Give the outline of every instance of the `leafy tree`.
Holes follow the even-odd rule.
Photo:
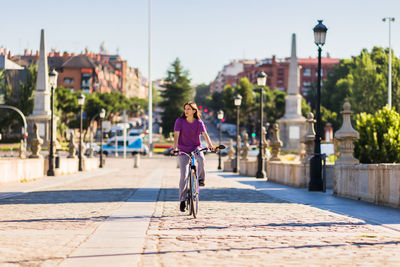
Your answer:
[[[160,103],[162,100],[162,98],[159,91],[153,86],[152,89],[152,105],[153,109],[157,107]],[[143,99],[136,101],[141,98],[134,97],[132,100],[133,102],[133,104],[138,104],[140,101],[143,105],[145,103],[141,100],[145,100]],[[146,100],[145,102],[147,102]]]
[[[371,114],[382,107],[387,104],[387,88],[388,58],[389,50],[374,46],[370,53],[367,49],[363,49],[359,55],[349,60],[342,60],[328,75],[322,86],[321,95],[321,104],[323,112],[321,112],[323,123],[327,121],[332,122],[334,130],[338,129],[342,123],[339,114],[345,101],[350,101],[352,108],[356,113],[365,112]],[[400,109],[400,60],[394,56],[392,52],[392,104],[396,109]],[[312,90],[307,98],[314,110],[315,101],[309,101],[315,98],[315,91],[316,90]],[[317,85],[313,85],[314,89]]]
[[[184,70],[178,57],[171,65],[167,73],[165,89],[162,93],[163,101],[159,104],[164,110],[162,114],[162,120],[163,136],[168,137],[170,132],[173,132],[174,122],[183,111],[183,105],[190,100],[193,99],[193,89],[190,85],[190,81],[188,71]]]
[[[223,105],[224,114],[226,122],[231,123],[236,123],[236,108],[234,104],[234,98],[236,94],[235,89],[230,85],[226,85],[223,91],[222,101]]]
[[[386,77],[380,66],[377,63],[366,50],[362,50],[360,57],[355,58],[354,67],[350,71],[346,78],[350,89],[350,103],[352,104],[352,108],[356,113],[365,112],[370,114],[383,107],[387,101]]]
[[[253,90],[254,86],[249,81],[246,77],[240,79],[235,89],[236,89],[236,94],[242,95],[242,99],[240,107],[240,112],[241,116],[239,117],[241,126],[242,125],[246,125],[248,124],[249,116],[253,111],[255,102],[254,98],[254,94]]]
[[[21,110],[24,115],[27,116],[31,114],[33,110],[33,101],[34,103],[33,93],[36,87],[37,70],[37,66],[35,65],[28,68],[26,75],[27,75],[27,79],[25,83],[19,82],[19,86],[16,88],[12,88],[7,82],[6,76],[6,72],[2,71],[0,74],[0,91],[4,91],[4,96],[5,104],[13,106]],[[20,117],[16,112],[8,110],[2,110],[1,112],[6,116],[1,116],[0,121],[0,129],[4,130],[13,128],[17,129],[22,127],[23,123]]]
[[[204,83],[197,86],[195,92],[195,100],[194,100],[198,106],[199,105],[206,106],[210,108],[210,104],[211,100],[209,96],[210,96],[210,85],[206,85]]]
[[[223,105],[223,92],[214,92],[211,96],[210,102],[209,106],[212,111],[214,111],[214,113],[217,113],[220,109],[224,110]]]
[[[356,116],[356,129],[360,135],[360,139],[354,142],[354,151],[355,157],[359,159],[361,163],[400,163],[400,115],[392,108],[385,106],[384,108],[379,110],[373,115],[364,112]]]

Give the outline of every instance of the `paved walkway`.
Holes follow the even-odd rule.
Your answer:
[[[400,210],[381,207],[357,201],[334,197],[327,193],[312,192],[271,183],[253,178],[215,171],[217,164],[215,155],[207,155],[208,169],[206,187],[201,189],[200,215],[196,220],[179,211],[177,183],[179,178],[175,160],[167,157],[155,155],[152,159],[142,159],[140,169],[134,169],[132,159],[124,160],[109,159],[104,170],[67,177],[48,178],[37,182],[0,188],[0,265],[9,266],[219,266],[339,266],[400,266]]]

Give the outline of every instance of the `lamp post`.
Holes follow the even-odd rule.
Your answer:
[[[221,147],[222,131],[222,120],[224,117],[224,112],[221,110],[219,110],[217,114],[217,117],[219,121],[219,144]],[[219,170],[223,169],[221,167],[221,151],[219,151],[218,154],[219,158],[218,156],[218,170]]]
[[[53,68],[49,73],[49,82],[51,89],[51,99],[50,97],[51,104],[50,102],[51,110],[50,130],[50,134],[49,155],[49,159],[48,157],[49,163],[49,168],[47,172],[47,176],[55,176],[54,161],[53,146],[54,146],[53,142],[54,130],[54,87],[56,86],[57,78],[57,73]]]
[[[80,128],[79,145],[79,154],[78,159],[79,157],[78,171],[83,171],[82,164],[82,126],[83,120],[82,116],[83,112],[83,107],[85,100],[85,96],[81,93],[78,97],[78,104],[80,107]]]
[[[239,140],[239,117],[240,107],[242,99],[242,96],[238,94],[234,98],[234,105],[236,106],[237,110],[237,116],[236,135],[236,140],[235,165],[233,169],[233,172],[238,172],[239,168],[239,145],[240,147]]]
[[[384,22],[387,20],[389,25],[389,52],[388,71],[388,104],[391,109],[392,106],[392,75],[391,52],[391,22],[394,22],[396,18],[392,17],[386,17],[381,20]]]
[[[105,117],[106,113],[105,109],[102,108],[99,117],[100,115],[100,127],[101,131],[100,144],[100,161],[99,168],[103,168],[103,137],[103,131],[102,122]]]
[[[262,132],[263,124],[263,91],[263,87],[266,85],[267,75],[262,71],[258,73],[257,78],[257,84],[260,90],[260,126],[259,133],[260,139],[259,143],[258,164],[258,169],[256,174],[256,178],[264,178],[267,176],[265,170],[264,164],[263,145],[263,130]]]
[[[322,24],[322,20],[318,20],[318,24],[313,29],[314,33],[315,43],[318,47],[318,71],[317,88],[316,111],[316,132],[314,146],[314,154],[310,161],[310,174],[309,191],[323,191],[322,173],[322,169],[321,146],[320,148],[321,140],[321,122],[320,107],[321,85],[321,57],[322,47],[325,43],[327,28],[326,26]]]

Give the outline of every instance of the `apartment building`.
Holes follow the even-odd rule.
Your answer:
[[[274,56],[272,58],[268,58],[261,60],[242,60],[236,61],[224,66],[222,71],[218,73],[217,78],[210,84],[211,92],[217,91],[221,92],[226,85],[231,85],[235,86],[242,77],[247,77],[251,83],[256,84],[257,75],[260,71],[264,71],[267,75],[267,85],[272,89],[276,89],[287,92],[289,75],[289,62],[290,58],[279,59]],[[300,74],[300,91],[302,95],[307,95],[311,85],[317,81],[318,59],[316,58],[299,58],[298,62]],[[339,64],[340,59],[327,57],[323,57],[321,60],[321,71],[322,79],[326,78],[328,72],[332,70],[334,66]],[[239,70],[239,67],[231,67],[240,64],[242,70],[232,74],[228,70],[234,69]]]

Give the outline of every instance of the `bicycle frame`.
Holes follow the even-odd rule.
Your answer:
[[[189,210],[189,215],[193,215],[194,218],[196,218],[198,212],[199,196],[199,186],[198,175],[196,165],[195,154],[199,155],[202,151],[208,150],[208,148],[204,148],[202,149],[193,151],[190,154],[183,151],[179,151],[180,153],[189,157],[189,164],[188,169],[187,184],[189,185],[187,191],[188,196],[187,199],[188,204],[187,206]],[[194,175],[192,175],[192,172],[194,172]]]
[[[188,195],[187,200],[187,207],[189,210],[189,215],[193,215],[194,218],[196,218],[198,212],[199,198],[199,183],[197,170],[196,165],[195,155],[201,154],[199,153],[210,149],[206,148],[202,148],[204,149],[197,149],[191,153],[187,153],[183,151],[179,151],[179,153],[185,155],[189,158],[189,162],[187,180],[187,184],[189,184],[189,187],[187,191]],[[217,149],[225,149],[225,146],[221,145],[216,148]],[[176,150],[173,155],[177,155],[178,150],[177,152]],[[192,172],[194,172],[194,175],[192,175]]]

